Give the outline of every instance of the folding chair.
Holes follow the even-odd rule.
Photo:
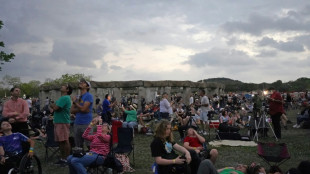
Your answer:
[[[44,143],[45,149],[45,160],[47,163],[48,159],[49,159],[56,155],[59,151],[59,146],[57,142],[55,142],[54,137],[54,127],[53,120],[48,120],[48,122],[46,126],[46,136],[47,134],[45,145]],[[49,157],[49,152],[50,150],[52,154]]]
[[[277,144],[275,143],[266,143],[258,142],[257,149],[258,147],[258,156],[262,158],[269,166],[279,166],[289,159],[290,159],[290,155],[288,151],[287,145],[284,143]],[[274,165],[271,165],[271,163],[274,163]]]
[[[132,151],[132,157],[133,161],[132,165],[134,166],[135,165],[134,156],[134,152],[133,135],[133,129],[131,128],[125,128],[119,127],[117,133],[118,131],[118,142],[117,146],[114,150],[115,153],[120,154],[125,154],[129,157]]]

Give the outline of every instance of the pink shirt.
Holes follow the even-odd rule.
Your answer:
[[[83,134],[82,137],[87,140],[91,141],[90,147],[90,151],[97,153],[97,154],[106,155],[109,153],[110,149],[110,135],[106,135],[102,134],[102,127],[101,125],[97,125],[97,130],[96,134],[92,135],[89,135],[89,133],[91,129],[92,128],[88,127],[87,128]]]
[[[4,117],[15,118],[17,122],[26,122],[29,115],[30,114],[29,111],[28,105],[26,101],[20,98],[19,97],[16,101],[11,99],[6,102],[5,102],[2,114]],[[15,115],[15,112],[19,113],[17,114],[19,115]]]

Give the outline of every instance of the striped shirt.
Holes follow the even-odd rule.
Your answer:
[[[90,151],[99,154],[104,155],[104,156],[108,154],[110,150],[110,146],[109,148],[110,143],[110,139],[111,139],[110,135],[104,135],[102,132],[102,127],[101,125],[97,125],[97,132],[93,135],[89,135],[90,130],[91,132],[91,127],[87,127],[87,128],[83,134],[82,137],[87,140],[91,141],[90,147]]]

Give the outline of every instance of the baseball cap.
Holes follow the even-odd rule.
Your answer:
[[[81,80],[80,78],[80,82],[85,82],[90,89],[91,87],[91,85],[89,81],[86,81],[83,77]]]

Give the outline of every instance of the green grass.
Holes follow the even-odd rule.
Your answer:
[[[288,124],[288,130],[282,129],[282,138],[279,142],[288,144],[287,145],[292,158],[280,166],[283,171],[287,171],[288,169],[293,167],[297,167],[300,161],[305,160],[310,160],[310,129],[292,129],[293,124]],[[216,149],[219,151],[219,156],[216,164],[216,168],[221,168],[229,166],[234,166],[239,163],[249,164],[254,161],[268,168],[268,166],[262,159],[258,157],[256,147],[235,147],[223,146]],[[150,149],[150,144],[153,138],[154,137],[140,134],[136,134],[134,139],[135,149],[135,164],[134,168],[137,172],[133,172],[139,174],[151,173],[151,166],[154,160],[151,156]],[[51,164],[58,159],[52,159],[47,164],[44,160],[44,150],[43,146],[37,143],[36,148],[36,153],[41,160],[43,167],[44,174],[63,174],[68,173],[68,168],[59,168]],[[293,110],[288,112],[288,117],[295,125],[296,121],[296,116],[297,110]],[[259,141],[270,142],[274,142],[275,139],[270,131],[268,133],[269,137],[265,138],[260,138]],[[179,137],[178,132],[174,132],[176,142],[179,142]],[[214,135],[211,135],[211,140],[214,140]],[[240,132],[244,133],[245,129]],[[210,138],[207,135],[206,138]],[[210,141],[209,139],[206,140]]]

